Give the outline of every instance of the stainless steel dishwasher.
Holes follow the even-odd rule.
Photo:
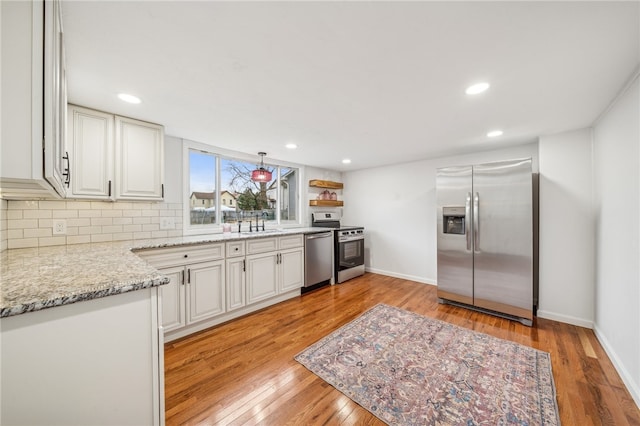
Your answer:
[[[308,288],[315,285],[330,281],[333,276],[333,231],[305,234],[305,280],[304,287]]]

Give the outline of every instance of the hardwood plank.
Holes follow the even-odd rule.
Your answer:
[[[363,276],[338,285],[326,287],[165,345],[165,400],[167,425],[192,424],[258,424],[271,425],[304,424],[380,425],[384,423],[296,362],[293,357],[308,346],[355,318],[378,303],[385,303],[474,330],[549,352],[551,356],[561,423],[568,425],[640,425],[640,412],[603,349],[591,330],[543,319],[536,318],[533,327],[455,306],[438,304],[435,286],[369,273]]]
[[[591,358],[597,358],[597,357],[594,350],[592,345],[587,335],[586,330],[582,328],[578,328],[578,334],[584,351],[586,355],[587,356]]]

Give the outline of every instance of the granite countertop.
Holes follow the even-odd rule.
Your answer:
[[[7,317],[73,303],[167,284],[169,280],[136,254],[135,250],[193,245],[253,238],[261,238],[321,232],[327,230],[322,228],[291,228],[277,231],[262,231],[250,233],[230,233],[144,240],[85,244],[6,250],[0,254],[0,317]]]

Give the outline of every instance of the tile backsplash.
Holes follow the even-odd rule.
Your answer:
[[[2,200],[0,221],[2,229],[2,248],[21,248],[96,242],[160,238],[182,236],[182,204],[141,202],[63,201],[13,201]],[[64,220],[66,225],[66,233],[62,235],[54,235],[54,222],[58,219]],[[160,220],[166,217],[174,218],[174,229],[160,230]]]
[[[0,251],[6,250],[8,248],[7,231],[7,201],[3,199],[0,199]]]

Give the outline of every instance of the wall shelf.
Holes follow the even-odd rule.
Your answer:
[[[343,206],[343,201],[339,200],[310,200],[309,203],[310,206],[325,207],[339,207]]]
[[[312,187],[322,188],[333,189],[343,189],[343,183],[323,180],[319,180],[315,179],[317,180],[310,180],[309,182],[309,186]]]

